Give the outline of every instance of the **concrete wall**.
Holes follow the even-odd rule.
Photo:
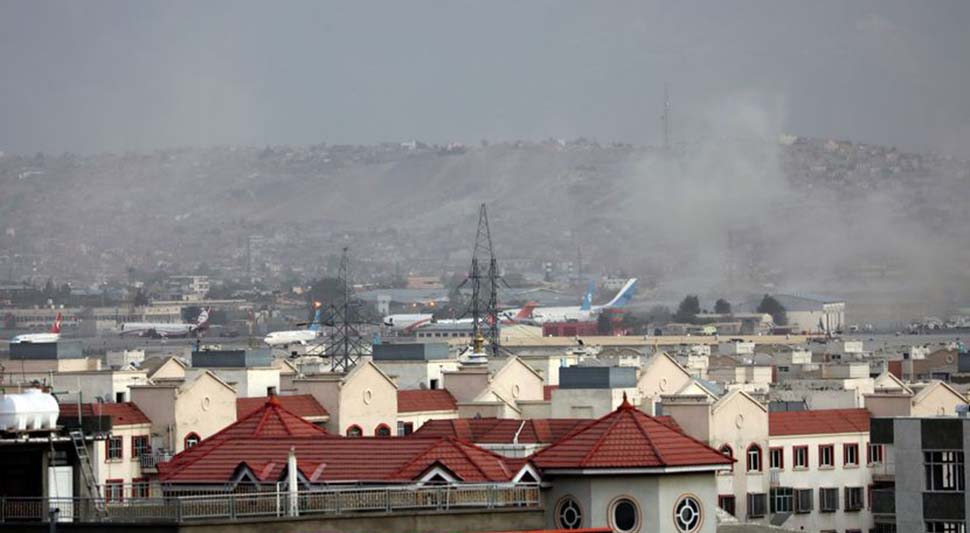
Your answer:
[[[895,496],[896,530],[900,532],[924,531],[922,498],[923,474],[923,462],[921,421],[917,419],[896,419],[894,429],[892,451],[896,465],[895,474]]]
[[[386,374],[392,377],[400,389],[412,389],[431,388],[431,380],[437,380],[437,388],[443,388],[443,372],[453,372],[458,370],[458,360],[443,360],[375,360],[374,363]]]
[[[183,450],[185,436],[194,432],[204,439],[236,421],[236,393],[211,375],[204,374],[194,381],[181,388],[175,402],[175,429],[173,437],[176,453]]]
[[[175,408],[177,387],[173,386],[160,387],[156,386],[146,386],[131,389],[131,401],[136,404],[139,408],[152,422],[152,449],[163,448],[170,450],[175,450]]]
[[[453,372],[445,372],[443,375],[443,388],[447,388],[452,394],[458,402],[467,402],[472,400],[488,387],[489,379],[488,370],[484,368]]]
[[[552,418],[598,418],[610,413],[622,403],[624,394],[626,394],[630,403],[634,405],[638,404],[640,399],[636,388],[626,388],[622,389],[557,389],[552,391],[552,397],[550,411]]]
[[[236,388],[238,397],[259,397],[266,396],[269,387],[274,387],[276,391],[280,391],[280,374],[279,369],[272,367],[260,367],[230,368],[215,367],[211,368],[189,368],[185,379],[191,380],[207,370],[217,375],[221,379]]]
[[[373,364],[360,364],[344,380],[340,389],[340,398],[336,418],[329,406],[324,405],[339,424],[340,434],[345,434],[348,427],[352,425],[360,426],[364,436],[372,436],[380,424],[389,426],[392,436],[397,434],[397,389]]]
[[[691,376],[681,367],[664,355],[658,353],[642,368],[637,384],[640,394],[642,410],[649,414],[654,414],[653,404],[660,401],[660,396],[666,394],[673,394],[685,385],[691,380]]]
[[[99,484],[103,485],[108,480],[121,480],[126,484],[131,483],[133,479],[143,477],[139,460],[133,456],[132,441],[132,436],[150,436],[151,428],[149,424],[118,426],[112,428],[111,435],[122,438],[122,459],[107,460],[106,455],[107,440],[94,440],[89,447],[89,452],[93,468]]]
[[[543,380],[526,364],[515,357],[492,376],[490,388],[506,399],[515,402],[522,400],[543,400]]]
[[[82,402],[94,402],[99,397],[103,398],[108,402],[114,402],[118,400],[117,393],[123,394],[122,402],[130,399],[129,386],[147,383],[147,374],[143,371],[112,371],[106,370],[93,372],[58,372],[53,375],[53,387],[59,391],[67,391],[66,394],[59,395],[60,401],[76,401],[80,392]]]

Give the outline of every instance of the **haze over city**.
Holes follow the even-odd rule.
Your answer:
[[[970,209],[970,1],[455,1],[0,0],[0,527],[20,530],[313,531],[692,533],[967,533],[966,457],[970,450]]]

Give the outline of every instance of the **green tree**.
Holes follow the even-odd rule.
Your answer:
[[[774,298],[766,293],[757,308],[756,312],[770,314],[776,326],[783,326],[787,325],[787,312],[784,306]]]
[[[714,311],[718,314],[731,314],[732,312],[731,304],[722,298],[723,299],[718,299],[715,303]]]
[[[133,304],[136,306],[145,306],[149,304],[149,300],[143,288],[138,288],[134,298]]]
[[[698,297],[695,295],[688,295],[680,302],[678,309],[673,318],[675,322],[689,323],[693,323],[697,314],[701,311]]]

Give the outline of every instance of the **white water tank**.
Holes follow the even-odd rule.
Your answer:
[[[55,429],[59,413],[59,406],[56,400],[52,395],[45,393],[38,389],[28,389],[20,394],[8,394],[0,395],[0,430],[9,431],[20,431],[50,429]]]

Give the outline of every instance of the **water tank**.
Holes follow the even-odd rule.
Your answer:
[[[19,431],[49,429],[55,429],[59,413],[59,407],[57,401],[52,395],[45,393],[38,389],[28,389],[24,393],[0,395],[0,430],[9,431]]]

